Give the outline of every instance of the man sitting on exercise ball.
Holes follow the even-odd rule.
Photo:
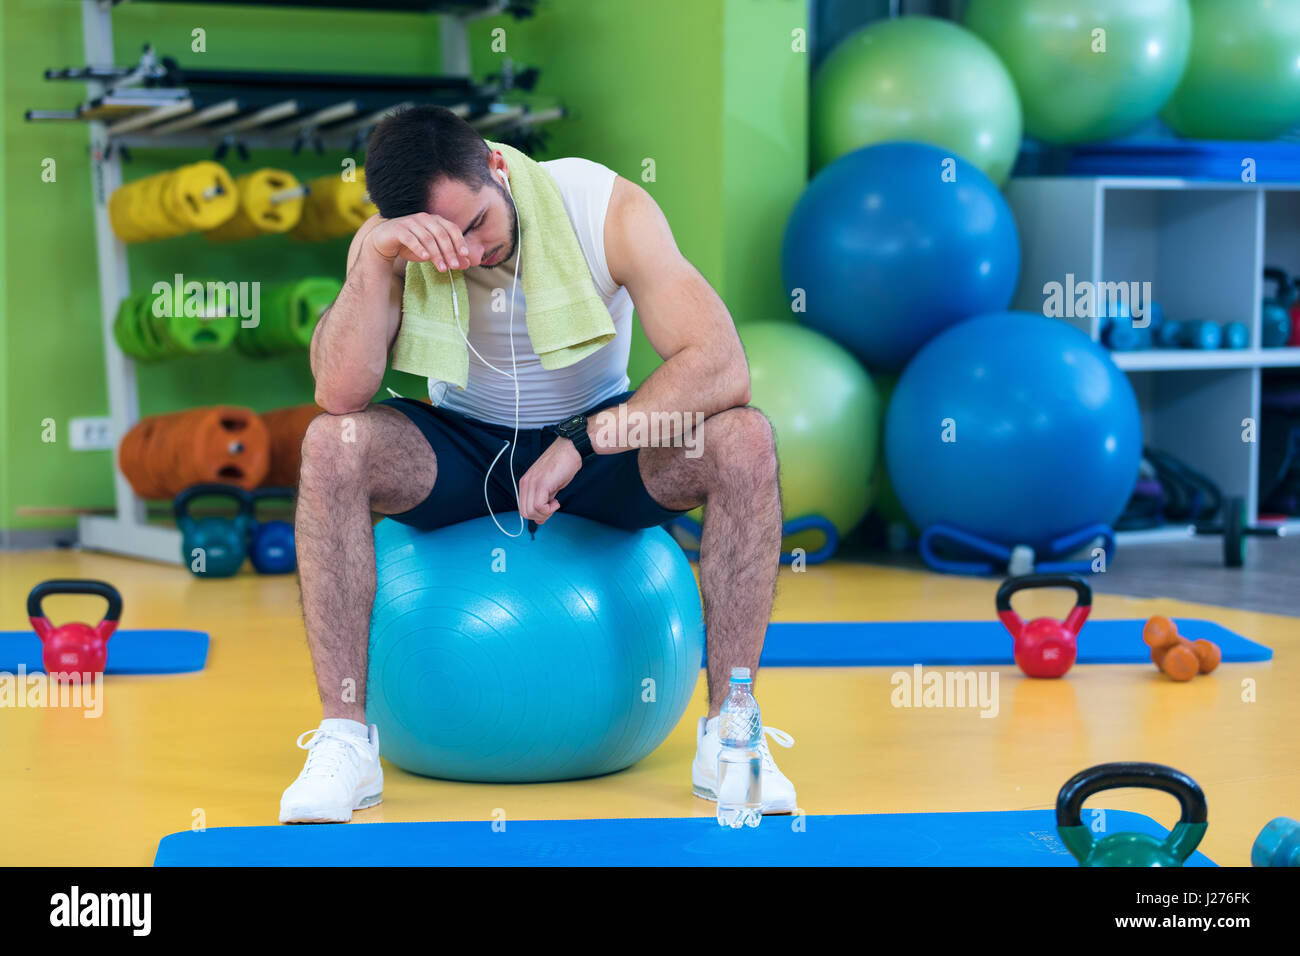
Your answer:
[[[598,163],[571,157],[538,164],[517,152],[492,148],[468,123],[442,107],[418,106],[389,116],[374,130],[366,150],[366,184],[379,213],[358,229],[349,249],[345,286],[316,328],[310,353],[317,403],[327,412],[311,421],[303,443],[295,530],[304,617],[324,718],[307,743],[305,768],[282,796],[280,822],[343,822],[383,799],[377,728],[365,724],[368,637],[376,580],[372,511],[425,530],[488,515],[487,487],[502,521],[516,505],[510,479],[510,453],[518,486],[516,517],[543,525],[557,510],[628,529],[657,526],[685,511],[707,503],[699,561],[708,645],[708,715],[699,719],[692,782],[695,794],[715,799],[718,717],[733,665],[757,670],[779,567],[781,515],[773,434],[766,416],[751,406],[746,358],[724,303],[678,249],[664,215],[647,192]],[[546,367],[530,340],[520,277],[539,263],[520,263],[521,233],[542,225],[517,216],[524,183],[539,171],[554,182],[592,283],[613,325],[603,344],[565,367]],[[466,388],[430,377],[430,404],[404,397],[371,404],[409,312],[408,263],[416,283],[432,286],[461,270],[468,301],[457,300],[456,346],[469,352]],[[637,390],[629,391],[627,369],[634,306],[653,349],[665,360]],[[795,788],[774,764],[762,738],[764,813],[793,812]],[[701,422],[687,442],[649,428],[617,427],[635,421]],[[497,459],[518,426],[516,446]],[[790,737],[769,727],[776,740],[789,747]]]

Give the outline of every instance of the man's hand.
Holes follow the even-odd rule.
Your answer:
[[[541,455],[528,470],[519,482],[519,511],[524,518],[542,524],[561,506],[554,496],[569,484],[582,466],[582,457],[568,438],[558,437]]]
[[[469,250],[463,235],[455,224],[437,215],[421,212],[412,215],[381,221],[366,237],[366,242],[383,258],[392,260],[399,256],[408,261],[432,261],[440,271],[446,271],[449,262],[453,270],[461,270],[470,267]]]

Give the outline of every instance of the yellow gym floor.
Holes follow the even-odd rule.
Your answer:
[[[786,730],[797,739],[793,750],[772,747],[808,814],[1050,809],[1061,785],[1082,767],[1117,759],[1167,763],[1192,775],[1207,793],[1210,826],[1200,850],[1222,865],[1248,865],[1251,842],[1265,822],[1300,807],[1300,630],[1297,619],[1186,603],[1098,595],[1093,617],[1144,619],[1152,614],[1208,618],[1275,649],[1272,663],[1224,664],[1213,674],[1175,685],[1149,666],[1078,666],[1062,681],[1027,680],[1013,667],[999,668],[1000,710],[991,720],[974,709],[896,709],[890,704],[894,667],[773,668],[760,673],[755,690],[767,724]],[[109,677],[101,719],[58,708],[0,710],[0,863],[12,865],[149,865],[162,836],[195,827],[275,825],[281,791],[297,776],[305,756],[294,740],[320,719],[293,577],[197,580],[183,569],[91,553],[49,551],[0,554],[0,630],[24,629],[26,592],[40,580],[56,577],[102,578],[124,594],[123,628],[198,628],[212,635],[207,669],[197,674]],[[696,718],[705,712],[703,674],[691,705],[671,737],[652,755],[627,771],[588,781],[534,785],[465,784],[424,779],[385,764],[385,803],[354,818],[357,823],[436,820],[489,820],[499,808],[507,819],[710,816],[715,808],[689,792]],[[996,582],[865,565],[833,563],[794,573],[783,567],[775,614],[777,620],[993,620]],[[1115,791],[1088,804],[1137,810],[1170,826],[1178,813],[1172,797],[1145,791]],[[55,622],[99,619],[103,600],[64,597],[49,608]],[[1021,616],[1063,615],[1068,597],[1048,592],[1016,597]],[[785,826],[788,818],[768,817],[763,826]]]

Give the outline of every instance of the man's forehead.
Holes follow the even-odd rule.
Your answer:
[[[476,212],[478,205],[477,190],[458,180],[444,179],[434,184],[430,194],[430,205],[434,214],[450,219],[459,218],[471,212]]]

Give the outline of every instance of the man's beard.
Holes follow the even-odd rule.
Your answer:
[[[511,221],[511,243],[508,253],[503,256],[498,263],[488,266],[480,266],[486,269],[495,269],[503,266],[513,258],[516,252],[519,240],[519,227],[517,210],[513,201],[507,190],[495,181],[491,181],[491,184],[506,201]]]

